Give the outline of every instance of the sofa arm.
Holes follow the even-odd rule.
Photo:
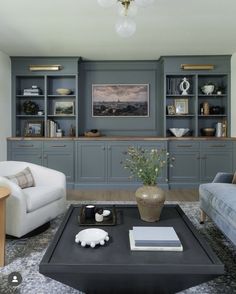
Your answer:
[[[219,172],[219,174],[218,172],[213,180],[213,183],[232,183],[233,178],[233,174],[231,173]]]

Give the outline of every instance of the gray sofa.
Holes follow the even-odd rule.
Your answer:
[[[233,174],[227,173],[218,173],[212,183],[202,184],[199,187],[199,196],[201,212],[201,223],[204,223],[207,214],[212,220],[224,234],[227,237],[236,245],[236,184],[232,184]]]

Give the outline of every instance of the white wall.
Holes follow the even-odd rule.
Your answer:
[[[9,56],[4,53],[0,51],[0,161],[6,160],[7,158],[7,152],[6,137],[10,136],[11,134],[11,62]]]

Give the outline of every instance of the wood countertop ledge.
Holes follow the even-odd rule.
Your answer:
[[[15,140],[23,141],[27,141],[32,140],[39,141],[43,140],[44,141],[52,141],[50,140],[57,141],[140,141],[189,141],[187,140],[194,141],[212,141],[217,140],[228,141],[232,141],[236,140],[236,137],[217,137],[213,136],[209,137],[206,136],[202,137],[179,137],[181,138],[173,137],[166,137],[146,136],[148,137],[142,136],[110,136],[90,137],[80,136],[78,137],[63,137],[59,138],[55,137],[51,138],[47,137],[8,137],[7,140],[12,141],[10,140],[17,141]]]

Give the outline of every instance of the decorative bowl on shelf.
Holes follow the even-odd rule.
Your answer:
[[[215,86],[213,85],[205,85],[201,87],[202,92],[207,95],[209,95],[213,93]]]
[[[202,127],[201,132],[203,136],[214,136],[215,134],[215,128],[203,128]]]
[[[184,136],[188,131],[189,133],[189,128],[169,128],[170,132],[175,136],[177,137],[181,137]]]
[[[57,94],[62,95],[69,95],[71,92],[71,90],[67,88],[60,88],[56,89]]]

